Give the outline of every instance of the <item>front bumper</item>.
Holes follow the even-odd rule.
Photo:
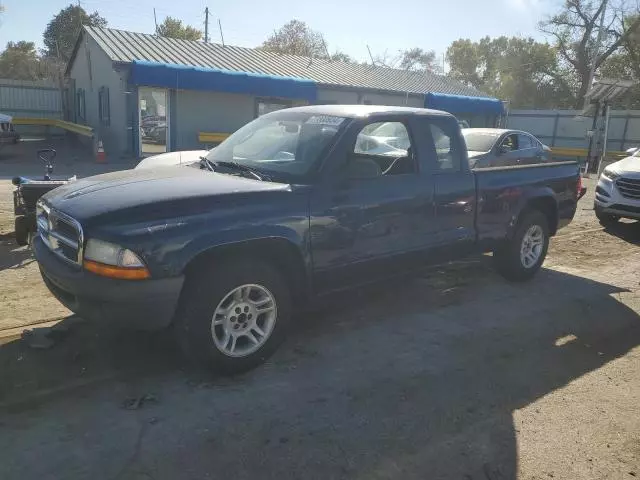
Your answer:
[[[597,184],[595,193],[594,208],[603,213],[614,215],[619,217],[635,219],[640,219],[640,200],[625,198],[618,190],[614,182],[601,174]]]
[[[34,240],[33,248],[44,282],[55,297],[69,309],[80,316],[89,320],[107,322],[121,327],[143,330],[157,330],[167,327],[173,319],[184,280],[183,276],[167,278],[135,281],[119,280],[101,277],[66,263],[52,252],[38,235]]]

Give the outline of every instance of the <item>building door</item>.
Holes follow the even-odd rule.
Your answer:
[[[138,91],[139,104],[140,146],[140,152],[141,156],[148,156],[167,152],[169,143],[169,97],[167,89],[147,87],[140,87]]]

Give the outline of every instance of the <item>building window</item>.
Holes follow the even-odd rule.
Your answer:
[[[76,93],[76,113],[77,121],[84,123],[86,120],[86,116],[85,93],[85,89],[79,88]]]
[[[294,104],[290,101],[278,99],[262,99],[258,98],[260,99],[256,99],[256,117],[282,109],[289,108]]]
[[[98,94],[99,112],[99,118],[101,125],[110,126],[110,110],[109,91],[108,87],[103,86],[99,90]]]

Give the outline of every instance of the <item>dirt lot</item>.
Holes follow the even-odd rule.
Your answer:
[[[631,479],[640,476],[640,274],[640,225],[626,222],[610,232],[598,227],[591,209],[592,197],[582,199],[576,220],[553,240],[545,268],[532,283],[511,286],[492,272],[488,256],[430,270],[419,277],[363,290],[335,300],[318,313],[301,315],[291,339],[266,366],[237,379],[215,379],[183,363],[166,335],[123,334],[70,317],[58,324],[52,336],[57,343],[47,349],[33,349],[17,335],[26,323],[52,320],[69,314],[46,293],[28,252],[10,245],[9,182],[0,183],[0,329],[4,331],[0,347],[0,479],[117,479],[389,478],[502,480],[507,479]]]

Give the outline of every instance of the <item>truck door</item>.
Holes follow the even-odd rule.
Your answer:
[[[463,150],[464,146],[455,119],[446,117],[425,119],[421,121],[428,123],[428,130],[433,143],[432,165],[435,188],[435,196],[436,212],[435,225],[438,231],[438,238],[439,250],[454,256],[472,248],[475,243],[475,225],[476,191],[474,174],[470,170]]]
[[[399,257],[407,258],[411,254],[435,242],[434,220],[433,183],[430,173],[421,169],[421,160],[427,153],[422,142],[418,142],[410,117],[393,116],[389,119],[381,119],[356,121],[344,137],[342,154],[337,155],[339,163],[314,191],[310,199],[310,221],[311,245],[317,291],[330,290],[368,281],[383,273],[388,274],[390,268],[401,268]],[[395,132],[391,137],[387,132]]]

